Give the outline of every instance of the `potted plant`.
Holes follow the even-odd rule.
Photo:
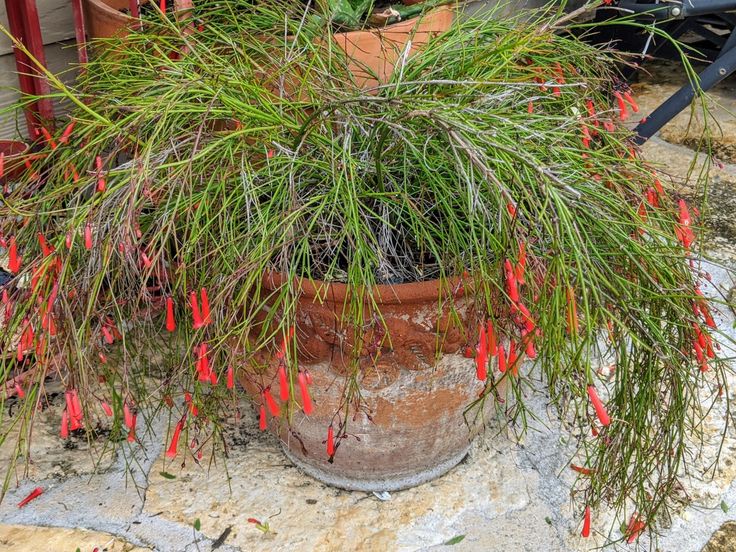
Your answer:
[[[308,12],[286,18],[283,4],[263,1],[249,7],[248,17],[235,17],[220,4],[201,16],[202,31],[132,32],[115,51],[92,60],[73,90],[54,82],[77,107],[0,209],[2,229],[17,277],[6,288],[3,378],[35,366],[23,394],[38,397],[46,374],[60,372],[68,388],[60,433],[90,425],[103,412],[112,417],[113,434],[136,441],[136,412],[169,408],[173,419],[166,456],[198,459],[178,442],[185,431],[201,442],[218,434],[218,421],[234,410],[239,380],[259,413],[261,429],[272,428],[295,463],[323,481],[348,488],[397,489],[441,474],[462,458],[473,435],[497,413],[523,426],[527,386],[538,373],[578,442],[580,473],[575,491],[588,537],[591,511],[604,501],[626,520],[632,503],[639,512],[624,537],[633,539],[668,511],[690,438],[707,408],[696,387],[719,388],[724,368],[713,341],[715,323],[692,270],[695,219],[685,202],[664,190],[652,168],[640,159],[620,121],[636,106],[606,53],[555,32],[551,22],[511,26],[489,19],[460,21],[416,52],[408,51],[398,68],[368,94],[351,76],[344,51],[332,47],[332,27]],[[139,369],[134,361],[137,346],[159,348],[155,371]],[[616,367],[609,377],[595,369],[601,356]],[[35,402],[21,400],[20,414],[34,416]],[[167,55],[187,48],[187,56]]]
[[[388,3],[375,6],[374,0],[329,0],[317,4],[314,15],[321,14],[336,31],[330,34],[334,42],[348,54],[344,59],[359,86],[370,89],[378,84],[387,82],[401,56],[407,54],[407,47],[416,52],[433,37],[447,30],[451,25],[454,11],[447,6],[448,0],[427,2],[422,5],[416,2],[410,5],[392,5]],[[87,32],[90,38],[120,38],[128,34],[134,23],[144,16],[148,27],[147,32],[156,32],[152,27],[158,23],[161,15],[166,13],[165,3],[158,5],[152,1],[139,4],[137,0],[85,0],[85,12]],[[212,8],[206,3],[178,0],[174,4],[175,13],[201,21],[200,13],[211,14]],[[250,2],[242,1],[229,4],[228,8],[244,15],[249,13]],[[299,3],[294,3],[290,11],[303,9]],[[316,36],[314,40],[320,40],[322,36]]]

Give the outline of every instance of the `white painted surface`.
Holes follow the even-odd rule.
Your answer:
[[[48,44],[68,39],[74,37],[74,25],[70,0],[36,0],[44,43]],[[11,44],[9,39],[4,34],[0,36],[0,55],[6,54],[11,51]],[[6,1],[15,2],[19,0],[5,0],[0,2],[0,24],[7,28]]]

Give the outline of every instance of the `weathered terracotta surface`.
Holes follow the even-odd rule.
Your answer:
[[[109,38],[117,36],[122,36],[126,34],[126,29],[134,20],[130,17],[119,10],[128,8],[129,4],[128,0],[84,0],[84,6],[85,26],[89,38]]]
[[[392,76],[402,56],[415,54],[433,38],[447,31],[451,26],[454,16],[454,10],[450,7],[445,6],[433,10],[419,17],[410,19],[380,28],[334,34],[333,39],[347,54],[348,69],[355,77],[356,84],[361,88],[368,89],[387,82]],[[412,43],[407,53],[408,42]]]
[[[0,140],[0,153],[3,154],[3,175],[0,179],[0,182],[4,182],[7,179],[12,179],[24,170],[24,154],[29,150],[28,145],[23,142],[11,140]]]
[[[85,27],[89,38],[107,38],[125,36],[129,27],[134,23],[135,19],[119,11],[129,8],[129,0],[84,0]],[[176,14],[185,13],[192,8],[192,0],[174,0],[173,5]]]
[[[348,488],[370,490],[399,488],[419,483],[441,474],[461,459],[480,427],[477,408],[468,414],[469,425],[463,415],[465,408],[476,399],[483,386],[476,378],[474,361],[463,356],[462,351],[474,338],[466,335],[466,328],[474,327],[472,307],[458,280],[441,286],[439,281],[376,287],[375,291],[380,300],[377,310],[365,303],[363,338],[356,339],[354,330],[340,322],[345,303],[355,299],[347,285],[298,281],[295,288],[301,290],[296,311],[296,338],[300,370],[308,370],[314,381],[309,387],[315,409],[310,416],[295,412],[290,428],[281,420],[271,420],[271,428],[278,433],[290,457],[309,473],[329,483]],[[351,400],[349,419],[344,418],[346,386],[352,371],[356,372],[361,399],[359,412]],[[280,396],[275,361],[271,359],[271,367],[260,382],[246,382],[251,391],[270,385],[274,397]],[[324,446],[327,429],[332,423],[338,450],[331,461]],[[278,274],[265,278],[266,288],[279,289],[286,284]],[[355,347],[361,347],[358,366],[349,362]],[[384,323],[389,335],[384,338]]]

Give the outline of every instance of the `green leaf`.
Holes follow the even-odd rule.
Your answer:
[[[465,537],[465,535],[458,535],[454,537],[445,542],[444,545],[454,545],[460,543]]]
[[[722,500],[720,504],[720,507],[723,512],[726,513],[729,511],[729,507],[727,503],[723,500]]]
[[[201,522],[199,518],[196,518],[193,524],[193,526],[196,531],[200,531],[201,526]]]
[[[160,475],[166,479],[171,480],[176,479],[176,476],[170,473],[163,471],[162,472],[161,470]]]

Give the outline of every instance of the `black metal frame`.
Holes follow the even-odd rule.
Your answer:
[[[736,0],[690,0],[656,3],[645,3],[635,0],[620,0],[616,6],[616,14],[637,14],[651,22],[668,26],[665,31],[676,40],[686,33],[694,33],[703,39],[704,44],[696,46],[698,50],[710,63],[697,77],[696,81],[685,85],[659,106],[635,128],[636,136],[633,140],[640,145],[650,138],[692,102],[698,90],[707,91],[736,71],[736,13],[728,13],[736,9]],[[647,57],[677,54],[669,41],[661,40],[647,53]],[[628,78],[632,76],[636,69],[630,69],[624,76]],[[714,28],[721,29],[723,34],[713,31]],[[642,56],[641,63],[646,60]]]

